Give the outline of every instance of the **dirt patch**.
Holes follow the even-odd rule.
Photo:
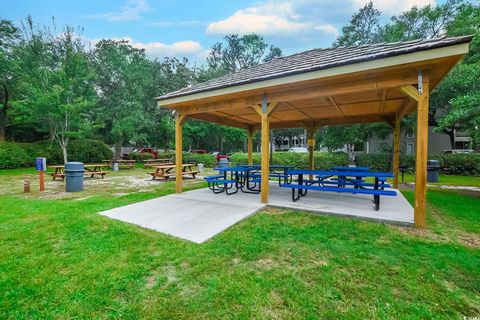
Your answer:
[[[269,215],[281,215],[287,213],[288,211],[283,209],[272,207],[267,207],[263,209],[262,208],[262,213],[263,212]]]
[[[480,236],[479,234],[467,233],[462,233],[458,235],[458,241],[464,245],[470,247],[476,248],[480,248]]]

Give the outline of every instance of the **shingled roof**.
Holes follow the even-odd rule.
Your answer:
[[[278,58],[272,61],[238,71],[234,73],[217,78],[172,92],[156,98],[158,101],[178,97],[230,87],[303,73],[374,60],[439,48],[470,42],[473,36],[461,36],[463,37],[442,38],[438,38],[427,40],[416,40],[403,42],[374,44],[348,47],[342,47],[322,49],[315,49],[283,57]]]

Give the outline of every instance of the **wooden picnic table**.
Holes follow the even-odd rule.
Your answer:
[[[103,179],[108,172],[101,169],[107,167],[107,165],[105,164],[86,164],[84,165],[85,173],[83,173],[87,176],[91,176],[92,178],[96,175],[100,175]],[[51,165],[47,168],[54,169],[54,173],[50,173],[48,174],[52,176],[52,180],[56,181],[56,178],[60,178],[65,181],[65,171],[64,173],[65,166],[63,165]]]
[[[54,172],[48,174],[52,176],[52,180],[55,181],[57,177],[58,178],[61,178],[59,179],[64,180],[65,178],[64,169],[64,165],[49,165],[48,168],[53,169],[54,169]]]
[[[155,180],[157,178],[163,179],[164,181],[168,181],[170,177],[174,177],[176,174],[174,171],[176,167],[177,166],[173,164],[171,165],[154,165],[151,167],[157,169],[153,172],[147,173],[152,176],[152,180]],[[182,174],[183,176],[190,175],[194,178],[197,173],[200,171],[194,170],[195,165],[193,164],[182,164]]]
[[[136,160],[126,160],[120,159],[118,160],[103,160],[102,162],[111,167],[113,162],[117,162],[119,167],[119,168],[124,167],[131,169],[135,166]]]
[[[92,178],[96,175],[100,175],[102,178],[103,180],[104,176],[109,172],[102,170],[106,167],[108,167],[108,165],[104,164],[85,164],[84,167],[86,176],[90,176]]]
[[[169,165],[173,164],[172,159],[166,158],[162,158],[164,159],[148,159],[143,161],[144,165],[144,166],[146,169],[155,165]]]

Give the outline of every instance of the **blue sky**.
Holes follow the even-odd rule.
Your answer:
[[[1,13],[0,17],[18,22],[30,14],[37,23],[50,25],[53,16],[59,29],[66,24],[83,28],[82,35],[86,41],[94,42],[101,38],[126,39],[130,40],[134,46],[145,48],[149,57],[178,56],[186,56],[193,62],[202,63],[211,45],[227,34],[256,32],[264,36],[268,42],[281,47],[285,55],[313,48],[329,47],[342,27],[356,10],[365,4],[368,0],[270,0],[260,1],[238,0],[234,1],[192,0],[175,1],[171,0],[133,0],[103,1],[86,0],[80,1],[40,0],[0,0],[1,8],[9,8]],[[436,4],[438,0],[375,0],[375,6],[382,10],[385,19],[415,5]]]

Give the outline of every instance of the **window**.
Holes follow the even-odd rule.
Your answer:
[[[407,136],[406,134],[407,138],[414,138],[414,134],[413,130],[409,130],[408,132],[407,130]]]
[[[407,143],[407,149],[406,151],[407,155],[413,155],[414,153],[414,143]]]

